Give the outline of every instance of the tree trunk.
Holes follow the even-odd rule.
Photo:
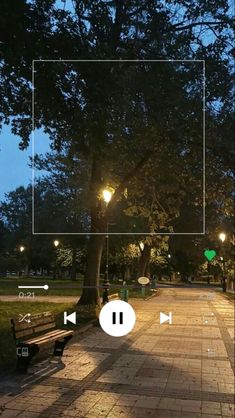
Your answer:
[[[76,259],[77,251],[76,247],[73,247],[72,252],[72,262],[70,276],[71,280],[76,280]]]
[[[29,265],[28,263],[25,265],[24,276],[27,277],[29,276]]]
[[[84,286],[95,286],[99,286],[99,282],[100,268],[101,259],[104,243],[105,235],[91,235],[89,241],[88,249],[87,266],[86,273],[84,281]],[[100,305],[100,298],[99,291],[98,287],[94,287],[92,288],[84,288],[80,299],[78,302],[79,305]]]
[[[99,199],[99,194],[102,188],[101,165],[96,155],[93,157],[92,170],[90,184],[90,197],[91,195],[90,203],[91,225],[91,233],[100,233],[103,235],[90,235],[89,239],[86,272],[84,280],[84,287],[89,286],[91,288],[83,288],[81,297],[78,302],[78,305],[96,305],[100,306],[99,281],[101,260],[104,244],[106,227],[108,221],[105,216],[104,202]]]
[[[142,277],[140,276],[145,276],[147,275],[148,265],[150,260],[151,250],[151,246],[150,246],[146,244],[145,243],[144,247],[143,251],[142,251],[139,263],[138,273],[137,278]]]
[[[130,267],[128,264],[125,269],[124,280],[127,281],[129,280],[131,276],[130,271]]]

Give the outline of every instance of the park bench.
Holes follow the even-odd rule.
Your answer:
[[[54,356],[62,356],[64,348],[67,343],[72,337],[74,333],[72,330],[56,329],[56,325],[54,315],[50,312],[45,312],[39,314],[31,315],[24,321],[17,319],[11,319],[12,328],[13,334],[16,344],[17,366],[17,370],[23,372],[27,372],[28,367],[33,357],[39,352],[41,348],[47,344],[54,343]]]

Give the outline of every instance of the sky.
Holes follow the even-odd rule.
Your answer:
[[[19,149],[20,137],[12,134],[11,131],[10,126],[4,124],[0,137],[0,201],[5,200],[5,194],[15,189],[20,186],[26,186],[31,183],[32,175],[32,170],[29,166],[29,157],[32,156],[32,139],[27,149],[23,151]],[[49,150],[48,139],[42,132],[39,131],[35,133],[35,152],[40,153],[44,153]]]

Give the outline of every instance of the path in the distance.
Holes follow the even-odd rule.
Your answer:
[[[233,393],[234,389],[233,374],[233,342],[234,319],[232,303],[221,295],[204,289],[177,288],[179,289],[161,289],[160,295],[147,301],[136,300],[131,302],[137,313],[137,322],[133,332],[124,338],[110,337],[98,328],[92,328],[73,342],[66,350],[64,358],[65,367],[60,369],[55,366],[50,375],[37,380],[37,374],[30,378],[26,377],[20,385],[26,385],[25,390],[14,398],[4,397],[4,406],[1,418],[12,417],[28,418],[75,417],[95,418],[100,417],[116,418],[123,417],[159,417],[190,418],[233,417]],[[159,312],[173,313],[173,325],[159,323]]]

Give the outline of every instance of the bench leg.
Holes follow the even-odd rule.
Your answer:
[[[23,344],[17,344],[17,362],[16,369],[18,372],[25,373],[27,372],[29,365],[32,359],[39,351],[39,350],[38,346],[26,346]],[[25,350],[26,349],[28,353],[28,355],[27,356]]]
[[[61,356],[61,357],[63,356],[63,352],[65,347],[67,343],[72,337],[72,335],[71,335],[64,337],[65,338],[61,341],[57,340],[56,342],[55,340],[54,351],[54,356]]]

